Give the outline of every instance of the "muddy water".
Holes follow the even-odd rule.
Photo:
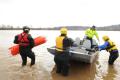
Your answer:
[[[46,48],[51,46],[55,45],[55,37],[59,35],[59,32],[57,31],[33,31],[29,32],[31,33],[33,37],[37,37],[38,35],[42,35],[47,37],[47,43],[34,48],[33,49],[34,53],[35,51],[36,59],[36,65],[35,65],[32,67],[28,66],[30,65],[30,60],[28,57],[28,62],[27,66],[23,67],[21,67],[21,58],[19,55],[15,56],[14,57],[10,55],[8,49],[13,43],[14,36],[18,33],[22,32],[20,31],[0,31],[1,36],[0,37],[0,80],[120,80],[120,58],[118,58],[113,66],[108,65],[109,52],[108,54],[107,52],[103,51],[102,50],[96,58],[96,62],[95,60],[92,64],[88,64],[76,62],[71,62],[70,73],[68,77],[64,77],[59,74],[56,74],[55,71],[55,65],[53,60],[53,56],[47,52]],[[120,34],[118,33],[120,32],[107,31],[109,32],[99,32],[100,36],[100,40],[101,42],[100,44],[104,43],[103,42],[101,37],[105,34],[106,35],[110,35],[110,37],[117,45],[119,50],[120,48],[120,40],[116,35]],[[80,37],[82,40],[83,36],[84,38],[83,31],[69,31],[68,36],[73,38],[74,40],[76,37]]]

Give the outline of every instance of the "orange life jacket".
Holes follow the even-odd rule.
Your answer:
[[[28,34],[23,32],[24,33],[19,34],[18,37],[18,41],[20,46],[28,46],[29,45]]]

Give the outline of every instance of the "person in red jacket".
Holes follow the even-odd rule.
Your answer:
[[[23,32],[15,36],[14,42],[15,44],[19,44],[20,47],[19,50],[22,60],[22,66],[25,66],[27,63],[27,57],[31,58],[31,62],[30,66],[34,65],[35,63],[35,56],[33,52],[32,53],[32,49],[34,45],[34,41],[30,34],[29,35],[30,28],[26,26],[23,27]]]

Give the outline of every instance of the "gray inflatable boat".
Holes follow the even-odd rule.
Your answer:
[[[70,53],[70,59],[73,60],[87,63],[92,63],[95,59],[98,53],[98,45],[94,39],[93,42],[93,47],[91,50],[90,46],[91,48],[90,40],[84,39],[84,41],[83,41],[78,38],[77,37],[74,43],[74,46],[71,47],[69,51]],[[54,55],[56,54],[55,51],[55,46],[49,48],[47,48],[48,52],[49,52]]]

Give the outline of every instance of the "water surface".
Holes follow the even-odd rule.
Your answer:
[[[54,31],[34,30],[30,32],[34,38],[40,35],[45,36],[47,39],[47,43],[44,44],[33,48],[34,53],[35,51],[36,59],[36,65],[35,65],[32,67],[28,66],[30,65],[30,60],[28,57],[28,63],[26,67],[22,68],[21,65],[21,59],[20,55],[14,56],[14,57],[10,55],[8,48],[13,45],[14,36],[19,33],[23,31],[20,30],[16,31],[14,30],[10,31],[4,30],[2,31],[1,29],[0,34],[1,34],[0,39],[0,78],[1,78],[0,80],[119,80],[120,78],[120,58],[118,58],[115,62],[113,66],[108,65],[108,61],[109,55],[110,54],[105,51],[101,51],[96,59],[96,61],[91,64],[79,63],[71,63],[70,71],[70,75],[68,77],[64,77],[60,75],[55,73],[55,72],[54,56],[48,53],[46,48],[55,45],[55,37],[59,35],[59,31]],[[117,45],[119,50],[120,48],[120,40],[117,35],[120,33],[119,31],[99,31],[100,40],[100,44],[102,44],[103,43],[102,38],[103,35],[109,35],[112,41],[113,40]],[[69,31],[68,34],[68,36],[74,39],[79,36],[81,40],[84,36],[84,31]]]

